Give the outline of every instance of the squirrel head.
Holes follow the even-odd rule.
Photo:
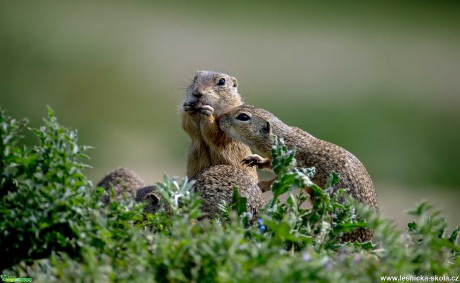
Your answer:
[[[238,81],[233,77],[224,73],[209,71],[198,71],[194,77],[193,81],[187,89],[185,99],[185,104],[192,105],[208,105],[214,108],[214,113],[219,114],[224,110],[230,107],[234,107],[242,104],[241,96],[238,93]]]
[[[147,187],[138,188],[137,193],[136,191],[135,201],[139,202],[143,202],[147,204],[144,208],[144,211],[150,213],[154,213],[160,209],[161,207],[160,200],[161,202],[161,194],[160,194],[155,186],[145,186]]]
[[[273,128],[270,119],[273,115],[267,111],[247,105],[242,105],[229,110],[218,117],[219,123],[219,127],[229,136],[249,146],[254,151],[265,156],[270,156],[271,148],[273,141]]]

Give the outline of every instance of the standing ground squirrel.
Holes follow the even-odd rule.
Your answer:
[[[295,158],[299,167],[316,167],[316,173],[312,181],[321,187],[326,184],[329,174],[334,171],[340,175],[340,182],[334,187],[349,189],[348,193],[357,200],[370,206],[373,210],[378,211],[378,206],[375,188],[369,175],[362,163],[352,154],[346,150],[334,144],[318,139],[298,128],[288,126],[268,111],[246,105],[242,105],[231,110],[219,117],[220,128],[230,136],[243,142],[260,154],[268,158],[263,158],[256,154],[251,155],[244,159],[243,163],[252,166],[256,165],[262,168],[271,168],[271,149],[273,142],[273,134],[284,139],[288,148],[296,148]]]
[[[201,210],[206,213],[207,217],[213,218],[217,214],[219,214],[219,209],[218,204],[224,201],[229,205],[232,203],[233,192],[233,188],[237,187],[240,196],[247,198],[247,211],[252,213],[253,218],[249,221],[252,223],[257,219],[258,213],[261,207],[265,206],[265,200],[263,195],[257,184],[258,179],[240,168],[232,165],[216,165],[209,168],[197,176],[194,180],[193,190],[200,194],[202,201]]]
[[[186,174],[190,178],[214,165],[231,165],[236,166],[256,177],[257,176],[256,169],[241,165],[241,160],[251,153],[250,149],[242,143],[236,140],[230,138],[220,130],[216,121],[216,116],[236,106],[242,105],[241,97],[237,89],[238,84],[235,78],[226,74],[222,73],[207,71],[198,71],[196,74],[192,83],[187,89],[183,104],[180,110],[182,121],[182,127],[192,139],[188,152],[187,165],[187,170]]]

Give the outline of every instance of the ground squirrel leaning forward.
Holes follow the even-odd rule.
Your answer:
[[[318,139],[298,128],[288,126],[268,111],[248,105],[242,105],[231,110],[219,117],[220,128],[230,136],[243,142],[256,152],[268,158],[263,158],[257,154],[249,155],[243,162],[249,165],[256,165],[262,168],[271,168],[271,149],[273,142],[273,135],[283,138],[288,148],[296,148],[297,167],[316,167],[316,173],[312,181],[321,187],[326,184],[329,174],[334,171],[340,174],[340,183],[335,186],[341,188],[348,188],[351,196],[363,203],[367,204],[377,212],[378,206],[375,188],[369,175],[362,163],[352,154],[346,150],[334,144]]]
[[[257,153],[267,158],[254,154],[244,159],[243,163],[252,166],[256,165],[260,168],[271,168],[271,149],[273,142],[273,135],[283,138],[288,148],[296,148],[295,158],[299,167],[315,167],[316,173],[312,181],[324,188],[330,173],[334,171],[340,175],[340,181],[334,188],[346,188],[351,196],[361,202],[370,206],[374,211],[378,211],[378,206],[376,192],[372,180],[362,163],[352,154],[346,150],[334,144],[318,139],[298,128],[288,126],[268,111],[248,105],[242,105],[230,110],[218,117],[220,126],[229,136],[239,140],[246,144]],[[362,241],[369,240],[372,236],[372,231],[361,230],[351,235],[344,235],[343,240],[358,240]]]
[[[258,213],[261,207],[265,206],[265,200],[263,195],[257,184],[258,179],[240,168],[232,165],[217,165],[209,168],[200,174],[196,175],[195,182],[193,186],[193,190],[200,194],[202,201],[201,210],[206,213],[207,218],[212,218],[217,214],[219,214],[218,204],[224,201],[229,205],[232,203],[233,188],[237,188],[240,196],[247,198],[247,211],[251,213],[253,217],[249,220],[252,224],[257,219]]]
[[[254,168],[250,168],[241,164],[241,160],[251,153],[250,149],[242,143],[236,140],[230,138],[220,130],[216,121],[216,116],[236,106],[242,105],[242,100],[237,88],[238,84],[236,78],[223,73],[207,71],[198,71],[195,76],[193,81],[187,89],[183,104],[180,109],[183,130],[184,129],[192,139],[188,152],[187,163],[187,176],[190,178],[214,165],[232,165],[237,167],[256,177],[257,174]]]

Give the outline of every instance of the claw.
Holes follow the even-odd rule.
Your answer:
[[[242,160],[242,163],[250,167],[256,166],[261,169],[265,168],[269,168],[271,165],[271,164],[270,160],[266,158],[262,158],[262,157],[256,154],[254,154],[248,156]]]
[[[196,110],[195,107],[195,102],[184,102],[183,107],[184,111],[190,113],[195,111]]]
[[[203,105],[199,110],[200,113],[206,116],[211,116],[213,114],[214,110],[214,108],[209,105]]]
[[[252,160],[243,159],[241,162],[242,164],[247,166],[252,167],[256,165],[256,163]]]

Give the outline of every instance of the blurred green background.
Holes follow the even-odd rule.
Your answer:
[[[109,170],[119,166],[132,167],[151,183],[161,180],[163,174],[181,176],[185,175],[185,156],[189,139],[180,126],[178,111],[185,89],[197,70],[205,69],[225,72],[238,78],[240,91],[246,102],[269,110],[288,124],[300,127],[314,135],[342,146],[360,158],[375,181],[383,215],[401,222],[411,220],[403,213],[421,199],[427,199],[448,215],[451,224],[459,224],[460,150],[460,2],[429,1],[359,2],[320,2],[178,1],[162,2],[140,1],[1,1],[0,6],[0,106],[15,118],[28,117],[34,126],[40,125],[46,113],[46,105],[53,107],[61,123],[79,131],[80,144],[92,145],[89,176],[95,183]]]

